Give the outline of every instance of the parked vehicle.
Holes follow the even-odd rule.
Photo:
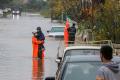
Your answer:
[[[62,63],[58,69],[56,73],[56,76],[54,77],[49,77],[45,79],[48,80],[95,80],[96,78],[96,73],[98,69],[102,64],[101,63],[100,57],[96,55],[87,55],[89,56],[83,55],[81,55],[77,56],[79,55],[76,55],[72,56],[67,56],[64,62],[62,62]],[[120,57],[114,56],[113,61],[120,61]]]
[[[66,49],[65,49],[63,54],[57,54],[57,58],[56,61],[58,64],[62,61],[61,60],[66,58],[66,56],[80,55],[99,55],[100,50],[100,46],[68,46],[70,47],[66,47]]]
[[[53,26],[50,31],[49,29],[47,32],[49,37],[53,37],[56,38],[60,37],[63,38],[64,36],[64,26]]]

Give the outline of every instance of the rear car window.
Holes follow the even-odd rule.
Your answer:
[[[52,27],[51,32],[64,32],[64,27]]]
[[[66,68],[65,66],[65,70],[62,77],[62,80],[95,80],[96,76],[97,69],[101,66],[101,63],[100,62],[96,62],[90,61],[92,62],[81,62],[71,63],[67,63]]]
[[[75,50],[70,50],[66,51],[65,56],[74,55],[99,55],[100,51],[99,49],[73,49]]]

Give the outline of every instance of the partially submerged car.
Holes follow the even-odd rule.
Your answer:
[[[87,55],[89,56],[83,55],[75,55],[73,56],[67,56],[64,62],[62,62],[56,73],[56,76],[54,77],[49,77],[45,79],[48,80],[97,80],[95,79],[96,77],[96,73],[98,69],[102,64],[101,65],[101,60],[99,56],[97,55]],[[113,61],[120,61],[120,57],[114,56],[112,60]],[[119,65],[120,67],[120,64]]]
[[[47,31],[48,35],[48,37],[55,37],[55,38],[59,37],[63,38],[64,36],[64,26],[54,26],[51,28],[52,29]]]

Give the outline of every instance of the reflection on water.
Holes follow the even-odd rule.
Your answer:
[[[33,59],[32,72],[32,80],[42,80],[44,75],[44,59]]]
[[[12,15],[12,16],[14,20],[16,16],[17,21],[19,19],[20,15]]]
[[[57,64],[55,62],[57,52],[60,40],[55,40],[54,38],[50,39],[51,38],[46,38],[45,43],[45,49],[46,47],[45,55],[45,59],[43,60],[38,60],[32,59],[32,51],[31,36],[32,36],[31,32],[38,26],[40,26],[45,34],[46,36],[47,32],[46,34],[47,29],[51,29],[51,25],[58,25],[55,23],[51,23],[50,19],[46,19],[42,17],[38,16],[26,16],[26,14],[22,16],[20,16],[19,20],[17,20],[17,16],[14,16],[15,19],[13,20],[10,18],[5,18],[0,19],[0,80],[42,80],[43,76],[54,76],[57,68]],[[48,67],[49,65],[49,69]]]

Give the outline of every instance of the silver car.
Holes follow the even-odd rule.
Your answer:
[[[58,64],[59,67],[60,62],[63,61],[64,58],[65,60],[66,56],[80,55],[99,55],[100,51],[100,48],[102,47],[98,46],[68,46],[70,47],[66,47],[63,54],[59,54],[61,53],[57,54],[57,58],[56,61]]]
[[[96,80],[96,73],[98,69],[102,64],[101,63],[100,57],[97,55],[90,55],[86,56],[87,55],[81,55],[77,56],[79,55],[76,55],[72,56],[67,56],[64,62],[61,64],[56,73],[56,76],[54,77],[50,77],[45,80]],[[120,61],[120,57],[114,56],[113,61]]]
[[[64,26],[54,26],[51,28],[52,29],[47,31],[48,35],[48,37],[56,37],[54,38],[59,37],[64,37]]]

